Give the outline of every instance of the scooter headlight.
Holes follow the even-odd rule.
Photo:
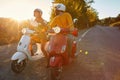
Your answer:
[[[53,28],[54,32],[56,33],[60,33],[61,30],[60,27],[56,26],[58,27]]]

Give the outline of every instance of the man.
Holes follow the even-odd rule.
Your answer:
[[[45,45],[47,41],[47,39],[46,32],[48,28],[47,26],[47,22],[42,18],[42,13],[41,9],[36,9],[34,10],[34,14],[35,20],[34,21],[38,23],[38,26],[32,26],[32,24],[30,28],[34,29],[36,31],[37,35],[35,34],[34,33],[31,37],[31,43],[29,47],[32,55],[34,55],[32,51],[32,45],[35,43],[41,43],[41,49],[43,53],[45,56],[46,58],[47,56],[47,52],[45,50]]]
[[[71,32],[74,28],[72,18],[70,14],[66,12],[65,13],[66,7],[66,6],[60,3],[56,5],[55,8],[56,17],[54,18],[50,24],[51,29],[52,28],[56,26],[58,26],[62,28],[66,28],[70,30]],[[68,34],[67,37],[68,35],[68,50],[69,56],[71,56],[72,44],[73,39],[72,41],[72,35]]]

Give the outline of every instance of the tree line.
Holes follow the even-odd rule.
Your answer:
[[[90,6],[90,5],[95,2],[92,0],[52,0],[56,3],[62,3],[66,5],[67,9],[66,11],[70,13],[72,16],[72,18],[77,18],[78,20],[76,24],[75,23],[75,27],[79,28],[77,29],[82,29],[94,26],[97,23],[98,19],[98,13],[95,9]],[[28,21],[27,23],[28,20],[23,21],[20,23],[19,24],[16,20],[7,18],[0,18],[0,45],[2,45],[11,43],[18,42],[21,36],[21,29],[25,26],[29,26],[27,25]],[[55,17],[54,12],[52,9],[50,20],[51,20]]]
[[[19,37],[18,34],[19,36],[18,22],[16,20],[7,18],[0,18],[0,45],[8,44],[14,42],[18,41]]]
[[[119,14],[115,17],[109,17],[102,19],[97,22],[97,24],[104,26],[110,26],[115,27],[113,26],[117,27],[116,26],[120,27],[120,14]]]
[[[76,18],[78,19],[78,22],[74,25],[79,29],[88,28],[93,26],[97,23],[98,19],[98,13],[95,9],[91,7],[91,4],[94,3],[94,0],[53,0],[53,5],[59,3],[63,3],[66,7],[66,12],[69,12],[72,16],[73,19]],[[51,15],[51,19],[50,17],[51,21],[55,16],[55,13],[53,8]]]

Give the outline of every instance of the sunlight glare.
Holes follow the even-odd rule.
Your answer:
[[[49,15],[51,8],[50,10],[50,1],[48,0],[44,1],[32,0],[18,0],[6,1],[6,0],[2,2],[4,2],[1,6],[0,12],[1,10],[0,17],[11,18],[16,19],[18,21],[29,19],[33,18],[33,12],[35,8],[40,8],[43,12],[43,18],[48,21],[49,21],[50,13]],[[49,4],[46,5],[46,3],[49,3]]]

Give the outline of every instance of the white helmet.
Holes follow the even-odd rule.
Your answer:
[[[42,14],[43,13],[41,9],[37,8],[34,10],[34,12],[37,11],[41,13]]]
[[[63,4],[60,3],[55,6],[57,10],[64,11],[66,10],[66,6]]]

